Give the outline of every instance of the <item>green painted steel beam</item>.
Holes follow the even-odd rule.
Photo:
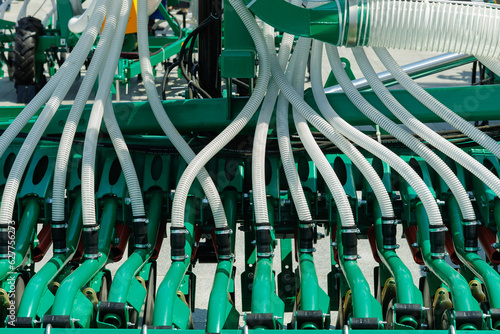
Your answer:
[[[178,130],[184,134],[189,133],[194,130],[199,131],[222,131],[242,109],[248,98],[231,98],[232,118],[227,117],[226,99],[169,100],[163,101],[164,108]],[[486,85],[484,86],[437,88],[426,89],[430,94],[459,115],[469,121],[494,120],[500,120],[500,85]],[[148,102],[124,102],[113,103],[118,122],[123,133],[129,135],[136,134],[163,135],[163,131],[157,123]],[[371,121],[358,111],[343,93],[328,95],[328,99],[339,115],[352,125],[374,125]],[[415,117],[423,122],[438,122],[442,120],[412,97],[406,90],[391,91],[403,105],[410,110]],[[62,133],[71,106],[61,106],[45,132],[46,135],[57,135]],[[0,108],[0,129],[5,129],[21,111],[24,107],[10,106]],[[397,123],[401,123],[380,101],[373,92],[362,92],[363,96],[373,105],[386,116]],[[85,133],[92,105],[87,105],[83,113],[81,122],[76,131]],[[247,133],[253,133],[257,122],[258,114],[257,112],[245,128]],[[316,110],[318,110],[311,93],[307,91],[305,97],[306,101]],[[38,117],[34,116],[22,131],[27,133]],[[294,129],[293,120],[289,125]]]

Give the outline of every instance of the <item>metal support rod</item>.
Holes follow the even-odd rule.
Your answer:
[[[446,263],[445,259],[432,258],[431,253],[431,245],[429,233],[429,223],[426,211],[422,203],[417,203],[415,208],[418,231],[419,243],[424,261],[428,267],[441,281],[447,285],[450,291],[454,305],[454,309],[457,311],[480,311],[480,308],[477,302],[472,295],[468,283],[462,275],[461,275]]]
[[[32,236],[38,220],[40,208],[39,199],[34,197],[30,197],[27,202],[24,208],[24,211],[15,236],[14,259],[13,264],[11,259],[4,259],[0,260],[0,281],[3,281],[7,276],[7,275],[22,264],[25,258],[31,243]],[[9,249],[9,253],[13,250]]]
[[[500,308],[500,281],[500,275],[481,258],[477,253],[464,251],[464,242],[462,222],[460,211],[460,209],[456,200],[452,195],[447,200],[449,220],[451,230],[455,249],[459,258],[485,285],[487,291],[489,304],[491,308]]]
[[[185,211],[185,226],[188,231],[185,248],[186,259],[183,261],[173,261],[158,290],[154,309],[153,322],[153,326],[173,326],[175,307],[175,301],[178,297],[177,292],[182,281],[189,266],[191,258],[192,248],[194,240],[194,228],[196,213],[196,198],[192,196],[187,199]]]
[[[75,298],[82,287],[97,273],[102,269],[107,262],[110,249],[110,245],[116,220],[118,205],[116,199],[112,197],[108,197],[105,202],[102,213],[99,235],[99,256],[95,259],[88,259],[84,261],[82,265],[78,268],[63,281],[57,291],[51,313],[53,315],[70,315],[74,305]]]
[[[78,192],[73,204],[70,217],[68,222],[67,237],[67,243],[68,251],[64,254],[55,254],[38,272],[28,283],[24,294],[20,304],[17,317],[30,317],[34,318],[37,314],[36,313],[43,296],[42,291],[49,284],[71,259],[75,252],[80,237],[82,222],[81,211],[82,213],[81,193]]]
[[[128,295],[132,280],[135,279],[135,275],[140,269],[149,259],[154,249],[159,224],[161,217],[163,201],[163,194],[162,190],[158,189],[152,192],[148,208],[148,217],[149,221],[148,226],[148,237],[150,241],[152,241],[147,249],[136,249],[132,255],[123,263],[117,271],[111,284],[108,301],[119,303],[125,303]]]
[[[401,69],[414,79],[437,73],[473,62],[475,59],[473,56],[454,53],[447,53],[422,60],[402,66]],[[385,71],[383,72],[377,73],[379,79],[387,86],[393,85],[398,83],[389,71]],[[359,90],[371,89],[371,87],[365,78],[361,78],[352,81],[353,86]],[[325,93],[329,94],[332,93],[339,93],[344,91],[339,85],[329,87],[325,88]]]

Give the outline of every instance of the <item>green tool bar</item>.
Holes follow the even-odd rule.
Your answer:
[[[468,121],[500,120],[500,114],[497,109],[500,104],[500,85],[486,85],[484,86],[436,88],[426,89],[430,94],[446,106]],[[182,133],[191,133],[192,130],[217,132],[221,131],[229,125],[233,118],[227,117],[227,99],[219,99],[168,100],[162,102],[175,127]],[[154,116],[148,102],[125,102],[121,103],[113,103],[114,108],[120,128],[125,135],[147,134],[152,135],[164,135]],[[329,102],[343,119],[353,125],[374,125],[371,121],[358,111],[343,93],[328,95]],[[410,110],[415,117],[425,123],[443,121],[424,106],[416,101],[406,90],[390,91],[402,105]],[[46,130],[45,135],[61,135],[71,106],[61,106]],[[401,123],[382,103],[373,92],[362,92],[363,97],[387,117],[397,123]],[[24,107],[3,107],[0,116],[0,129],[7,128]],[[247,98],[232,98],[231,105],[233,117],[239,113],[248,100]],[[85,133],[92,105],[87,105],[83,113],[77,132]],[[259,115],[258,111],[245,128],[247,133],[253,133]],[[318,109],[311,93],[307,91],[304,99],[317,111]],[[22,132],[28,132],[36,119],[35,115]],[[292,118],[290,118],[290,129],[295,129]],[[106,133],[104,127],[102,131]]]
[[[345,276],[351,291],[353,308],[353,318],[377,318],[380,325],[382,320],[383,322],[382,308],[376,299],[371,294],[369,285],[360,268],[356,260],[346,261],[344,258],[341,231],[341,224],[339,219],[336,238],[338,245],[338,253],[340,265]]]
[[[188,255],[184,261],[174,261],[171,265],[158,289],[154,308],[153,323],[154,326],[173,326],[176,314],[175,303],[178,298],[177,291],[178,291],[190,263],[194,238],[194,227],[196,215],[196,198],[191,196],[187,199],[185,211],[185,226],[188,231],[186,238],[185,254]],[[177,326],[182,329],[186,329],[188,324],[189,323],[184,323],[185,327]],[[181,316],[182,320],[186,319]]]
[[[78,268],[62,282],[57,291],[51,313],[53,315],[71,315],[75,299],[81,288],[97,273],[102,269],[107,262],[116,218],[118,205],[116,199],[110,197],[107,198],[103,207],[102,215],[99,234],[99,257],[96,259],[88,259]]]
[[[419,243],[424,261],[431,271],[443,282],[448,286],[452,297],[454,309],[457,311],[480,311],[479,305],[472,295],[468,283],[463,276],[456,271],[442,259],[431,258],[431,246],[429,232],[429,223],[426,211],[422,203],[418,202],[415,209],[418,228]]]
[[[422,296],[420,290],[414,285],[411,273],[404,263],[399,257],[394,250],[387,250],[383,248],[382,217],[379,205],[376,201],[374,204],[374,224],[376,239],[377,250],[380,258],[391,272],[396,282],[396,294],[398,303],[407,304],[423,304]]]
[[[146,249],[138,249],[120,266],[115,275],[110,290],[108,300],[109,302],[125,303],[128,295],[132,280],[135,279],[135,276],[140,269],[149,259],[154,248],[158,230],[158,228],[161,217],[163,201],[163,193],[161,189],[156,189],[151,194],[148,210],[148,217],[149,221],[148,226],[148,238],[150,246]]]
[[[72,207],[71,215],[68,223],[67,238],[67,246],[69,249],[67,253],[63,254],[55,254],[38,272],[28,283],[24,294],[20,304],[17,316],[20,317],[35,317],[43,295],[41,291],[46,288],[49,283],[54,279],[59,272],[72,258],[76,249],[80,236],[82,221],[81,214],[82,210],[81,195],[79,191]]]
[[[456,200],[452,195],[447,200],[450,227],[452,234],[454,246],[458,256],[463,263],[467,265],[480,280],[485,284],[488,296],[488,301],[491,308],[500,308],[500,275],[479,256],[474,252],[464,252],[464,242],[462,220],[460,212],[460,209]]]
[[[30,197],[27,202],[24,208],[24,211],[15,236],[14,263],[10,263],[11,259],[4,259],[0,260],[0,281],[3,281],[7,276],[7,275],[22,264],[31,244],[33,234],[38,220],[40,208],[39,200],[38,198]],[[9,249],[9,253],[13,250]]]

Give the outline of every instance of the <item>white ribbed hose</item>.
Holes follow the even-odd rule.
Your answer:
[[[184,227],[184,209],[189,189],[196,176],[203,166],[242,130],[257,110],[261,103],[266,93],[270,79],[270,63],[269,59],[274,57],[270,57],[264,38],[253,16],[241,0],[230,0],[230,3],[244,23],[252,38],[259,56],[259,76],[253,93],[242,110],[234,120],[192,160],[183,174],[177,186],[172,208],[172,226],[179,227]]]
[[[31,0],[25,0],[18,14],[17,18],[17,22],[18,22],[23,18],[27,16],[27,8],[30,1]]]
[[[351,207],[344,189],[341,183],[331,165],[316,142],[305,119],[296,108],[293,108],[293,116],[296,129],[303,144],[306,150],[318,169],[333,197],[343,226],[355,226],[355,221]],[[310,39],[306,47],[304,56],[298,64],[293,85],[297,92],[303,96],[304,90],[304,84],[306,64],[303,59],[308,56],[310,48]],[[294,54],[297,52],[297,46]]]
[[[58,85],[51,97],[37,119],[33,127],[24,142],[18,154],[9,174],[5,187],[0,208],[0,224],[7,224],[11,221],[18,188],[27,165],[42,135],[67,93],[75,79],[96,37],[100,30],[106,12],[106,8],[109,0],[101,0],[96,7],[95,13],[85,35],[85,39],[80,39],[82,51],[87,51],[83,54],[75,54],[75,57],[68,57],[65,63],[68,62],[68,70],[66,71],[65,84]]]
[[[6,11],[8,7],[12,2],[14,0],[7,0],[1,4],[0,7],[0,19],[3,19]]]
[[[383,64],[387,69],[402,86],[419,101],[441,118],[466,135],[480,145],[487,149],[498,158],[500,158],[500,144],[465,120],[457,114],[445,106],[427,92],[404,72],[401,68],[395,61],[387,50],[383,48],[373,48],[375,52]]]
[[[142,1],[138,3],[138,47],[142,77],[148,100],[156,119],[164,132],[186,162],[191,162],[196,155],[184,139],[177,130],[166,113],[164,108],[158,95],[152,70],[148,40],[148,32],[147,28],[148,18],[146,14],[146,6]],[[227,226],[227,222],[225,213],[217,188],[204,167],[197,176],[208,200],[213,214],[216,227],[223,227]]]
[[[392,112],[407,126],[414,132],[427,141],[437,149],[441,151],[461,165],[482,181],[495,193],[500,197],[500,180],[488,169],[475,159],[456,146],[433,131],[406,110],[397,110],[397,113]],[[428,102],[427,107],[432,110],[431,107],[436,107],[441,110],[446,109],[441,103],[432,97],[410,78],[405,74],[401,72],[399,67],[385,49],[374,49],[378,56],[382,61],[386,67],[403,86],[413,95],[419,100],[418,96],[424,99]],[[492,140],[491,138],[476,128],[472,128],[478,131],[482,139]],[[479,143],[479,141],[471,136],[472,135],[459,129],[472,139]],[[485,146],[481,143],[484,147],[492,152],[492,145]],[[449,113],[450,112],[460,119],[460,117],[448,109]],[[496,147],[497,142],[493,141]],[[471,124],[465,122],[467,125]],[[454,127],[458,128],[453,124]]]
[[[395,153],[355,128],[338,116],[331,106],[327,103],[317,101],[320,109],[327,120],[339,131],[348,138],[369,151],[383,161],[387,162],[392,168],[396,170],[415,191],[424,205],[427,214],[431,225],[442,225],[442,218],[436,201],[427,186],[415,171]],[[336,53],[336,47],[328,45],[326,47],[328,56],[333,72],[336,77],[341,77],[341,73],[345,73],[343,66],[339,67],[333,62],[332,53]],[[317,84],[316,89],[312,88],[315,96],[325,96],[326,101],[326,97],[323,88],[319,91]],[[321,60],[319,63],[313,66],[321,67]],[[319,84],[319,79],[315,81]]]
[[[111,43],[116,27],[121,4],[116,1],[111,4],[111,8],[106,16],[106,22],[98,44],[93,55],[92,60],[72,105],[62,133],[56,159],[53,184],[52,220],[57,221],[64,221],[65,217],[65,192],[68,166],[71,149],[76,131],[85,106],[89,96],[93,88],[100,70],[108,54]]]
[[[345,154],[346,154],[357,167],[370,185],[376,195],[384,217],[394,217],[394,213],[391,201],[389,197],[386,189],[377,173],[362,154],[344,137],[338,132],[306,103],[287,81],[277,62],[272,61],[272,74],[278,85],[286,97],[299,112],[317,129],[322,133],[331,141]],[[354,222],[345,224],[348,226],[353,226]],[[280,104],[280,97],[277,104]],[[326,96],[323,98],[326,100]]]
[[[269,222],[266,195],[265,173],[266,145],[269,126],[278,94],[278,88],[275,82],[271,80],[269,87],[261,107],[254,136],[252,155],[252,188],[256,223],[264,223]],[[284,68],[289,58],[294,39],[294,35],[284,33],[278,55],[280,66]],[[274,56],[275,48],[273,35],[270,46],[267,37],[266,39],[271,55]]]
[[[378,0],[372,0],[368,1],[367,19],[369,23],[367,29],[368,41],[362,45],[422,51],[451,52],[481,56],[497,57],[500,52],[500,35],[497,31],[500,27],[500,6],[493,4],[474,2],[428,0],[422,1]]]
[[[146,215],[142,193],[142,191],[134,164],[116,119],[110,96],[108,93],[104,108],[104,121],[118,158],[124,175],[131,201],[132,211],[133,217],[145,217]]]
[[[106,100],[109,97],[110,91],[121,50],[132,2],[132,0],[125,0],[122,4],[116,30],[110,47],[110,51],[104,65],[99,86],[89,119],[83,148],[81,185],[82,195],[82,211],[83,225],[96,225],[95,182],[95,166],[97,143]],[[141,204],[131,202],[132,206]]]
[[[106,12],[107,5],[111,0],[94,0],[98,2],[97,9],[90,23],[80,37],[72,52],[68,56],[63,64],[56,73],[26,106],[23,110],[11,123],[0,137],[0,157],[5,151],[23,128],[41,107],[46,103],[60,83],[69,89],[74,81],[70,79],[78,74],[97,36],[101,30],[102,25]]]
[[[289,113],[289,104],[284,94],[280,94],[277,105],[276,125],[279,148],[283,169],[284,170],[288,185],[299,220],[304,221],[311,221],[312,218],[307,200],[304,193],[296,167],[293,151],[290,140],[289,125],[288,119]],[[299,62],[303,62],[303,59],[308,56],[305,51],[310,43],[309,39],[300,38],[296,45],[290,62],[287,69],[286,74],[287,81],[292,81],[297,68],[300,70]]]
[[[472,221],[476,219],[473,207],[468,195],[463,186],[452,170],[445,162],[423,143],[408,132],[381,113],[368,102],[362,96],[352,83],[345,72],[341,73],[338,71],[340,76],[336,76],[344,91],[349,98],[358,108],[361,112],[404,144],[421,157],[436,171],[449,187],[456,199],[461,210],[464,219]],[[395,114],[403,115],[400,118],[405,119],[404,115],[408,112],[392,95],[378,77],[362,48],[358,47],[352,49],[356,60],[371,87],[386,107]],[[331,59],[335,62],[337,67],[341,66],[341,61],[337,53],[333,53],[334,57]]]

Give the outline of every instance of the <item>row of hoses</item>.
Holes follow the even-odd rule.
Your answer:
[[[186,202],[191,184],[198,177],[214,216],[220,262],[233,261],[232,247],[221,247],[229,242],[230,231],[222,202],[215,184],[203,166],[244,128],[260,107],[260,112],[254,139],[252,173],[257,253],[255,288],[270,284],[272,256],[272,228],[265,187],[265,158],[267,135],[275,105],[278,141],[285,174],[299,219],[300,256],[299,268],[312,259],[313,245],[309,243],[314,223],[295,165],[288,126],[289,104],[293,106],[293,119],[301,141],[325,180],[337,206],[340,222],[336,237],[339,241],[340,263],[349,283],[357,282],[351,289],[355,318],[375,317],[383,321],[380,304],[364,300],[370,293],[366,280],[359,280],[361,271],[357,265],[356,233],[357,229],[353,213],[340,181],[311,134],[308,122],[321,132],[352,160],[372,188],[380,207],[384,245],[378,245],[379,255],[398,282],[410,274],[395,253],[395,237],[397,220],[387,191],[378,174],[354,144],[373,154],[399,173],[414,190],[425,208],[426,218],[420,220],[419,232],[425,263],[451,290],[457,311],[476,311],[480,308],[473,300],[467,283],[463,277],[452,274],[454,270],[444,262],[444,244],[440,241],[445,229],[437,203],[427,186],[415,171],[393,152],[348,124],[332,108],[324,93],[321,75],[323,46],[321,42],[300,38],[290,59],[294,36],[285,34],[276,58],[273,28],[265,24],[263,33],[248,9],[240,0],[231,0],[231,4],[239,15],[253,38],[259,57],[259,79],[247,104],[233,122],[199,153],[195,154],[174,126],[165,112],[156,90],[149,54],[147,23],[147,2],[138,2],[138,41],[141,70],[146,93],[156,119],[171,142],[189,164],[178,183],[172,208],[171,242],[173,263],[184,263],[186,256],[184,247],[187,231],[184,223]],[[137,269],[148,260],[152,250],[143,196],[131,157],[114,115],[109,93],[124,37],[132,1],[96,0],[88,23],[73,51],[57,73],[4,132],[0,138],[0,156],[4,153],[21,130],[40,108],[45,105],[20,150],[7,180],[0,209],[0,230],[3,238],[12,219],[16,196],[22,177],[37,144],[75,79],[105,20],[105,24],[91,64],[78,92],[65,125],[58,150],[53,184],[52,229],[54,237],[54,253],[66,262],[70,260],[75,250],[60,237],[66,232],[65,201],[66,177],[73,140],[86,102],[97,78],[99,85],[86,131],[82,162],[81,188],[84,244],[87,261],[96,261],[98,270],[105,265],[108,251],[99,248],[99,226],[96,214],[95,191],[96,155],[99,132],[103,118],[122,168],[132,203],[135,248],[141,259],[137,264]],[[484,266],[476,253],[478,222],[467,193],[450,167],[422,142],[378,111],[355,89],[344,70],[336,46],[328,45],[326,49],[331,67],[344,92],[359,110],[425,160],[446,182],[461,211],[464,229],[456,232],[465,238],[465,246],[457,249],[461,259],[485,284],[492,307],[500,307],[500,300],[491,298],[500,278],[488,265]],[[500,181],[491,171],[420,122],[394,98],[377,77],[362,48],[356,47],[352,50],[360,67],[374,91],[391,112],[411,130],[476,176],[500,197]],[[433,98],[404,73],[384,48],[374,47],[376,54],[401,85],[429,109],[500,158],[500,145]],[[305,102],[302,97],[306,59],[312,47],[311,76],[313,93],[321,116]],[[496,71],[498,64],[490,55],[488,45],[471,49],[461,44],[448,43],[448,48],[425,46],[443,51],[477,51],[485,64]],[[399,303],[422,304],[421,295],[401,284],[397,284],[397,294]],[[54,314],[66,314],[71,306],[64,300],[72,300],[62,293],[56,295]],[[379,43],[374,29],[370,29],[371,42],[390,45],[402,40],[400,35]],[[269,313],[265,303],[256,299],[251,312]],[[393,8],[379,1],[378,13]],[[431,3],[402,3],[401,6],[427,6]],[[471,12],[484,10],[483,6],[472,7]],[[387,22],[373,15],[372,22]],[[2,250],[1,258],[6,259],[9,253]],[[407,325],[414,325],[417,319],[409,319]],[[487,41],[494,41],[494,37],[488,35]],[[0,277],[5,277],[6,272],[0,272]]]

